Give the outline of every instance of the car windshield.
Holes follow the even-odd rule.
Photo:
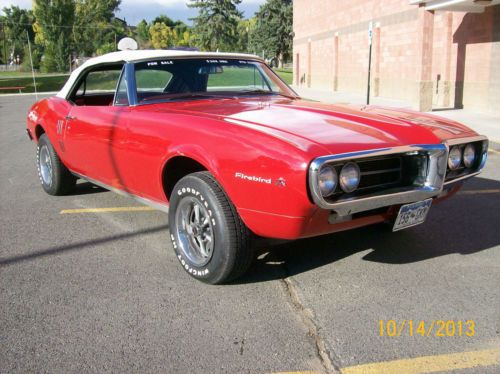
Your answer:
[[[167,101],[184,100],[190,100],[209,97],[214,98],[224,98],[249,95],[274,95],[290,97],[296,97],[295,93],[272,71],[264,64],[257,61],[248,60],[216,59],[165,59],[135,63],[135,75],[138,103],[143,104]]]

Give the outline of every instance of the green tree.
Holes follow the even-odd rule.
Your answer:
[[[293,11],[292,0],[267,0],[260,8],[256,15],[256,21],[255,28],[250,37],[252,46],[257,51],[265,51],[265,57],[269,57],[277,61],[280,68],[285,60],[289,60],[292,53],[293,41]]]
[[[251,36],[254,31],[256,22],[255,17],[250,19],[244,19],[239,21],[237,28],[238,39],[235,51],[239,52],[250,53],[256,53],[252,50],[251,41]]]
[[[143,18],[137,25],[135,29],[135,31],[131,37],[135,39],[141,49],[146,49],[151,48],[152,45],[150,39],[149,29],[151,25],[149,25]]]
[[[125,36],[125,31],[126,25],[122,22],[114,17],[114,13],[118,8],[120,4],[121,0],[75,0],[75,20],[73,28],[73,36],[76,49],[78,53],[89,57],[99,50],[109,50],[109,45],[114,44],[115,40]]]
[[[187,30],[183,32],[178,31],[178,29],[174,29],[173,32],[174,34],[175,46],[190,46],[191,44],[191,35],[189,31]]]
[[[24,51],[27,44],[27,37],[30,37],[30,42],[34,42],[34,34],[33,27],[34,19],[33,12],[29,10],[19,8],[18,6],[11,6],[9,7],[4,7],[3,10],[4,15],[2,18],[4,38],[5,40],[5,50],[3,50],[2,59],[5,59],[5,55],[7,55],[7,61],[11,54],[15,57],[20,56],[21,61],[24,61],[25,57]]]
[[[47,72],[60,71],[60,72],[69,70],[69,60],[73,41],[71,32],[74,22],[75,4],[74,0],[37,0],[35,4],[34,13],[36,20],[34,27],[36,34],[35,41],[44,48],[44,52],[41,65],[42,70]]]
[[[142,41],[149,40],[149,26],[145,19],[143,19],[137,24],[136,29],[136,33],[137,39],[142,40]]]
[[[190,0],[189,7],[198,9],[198,15],[193,18],[193,39],[197,46],[204,50],[233,50],[237,47],[238,41],[238,34],[237,29],[238,23],[242,17],[242,13],[237,9],[237,5],[241,3],[241,0]]]
[[[150,23],[153,25],[157,23],[163,23],[167,26],[172,29],[179,25],[181,25],[184,23],[183,22],[179,20],[175,21],[173,20],[169,17],[165,15],[160,15],[153,19],[154,20]]]
[[[164,23],[154,23],[149,29],[150,38],[152,45],[155,49],[159,49],[166,48],[173,45],[174,41],[174,35],[170,27],[169,27]]]
[[[97,49],[95,53],[97,56],[101,55],[115,51],[116,51],[116,46],[114,42],[112,43],[107,43],[103,44],[99,47]]]

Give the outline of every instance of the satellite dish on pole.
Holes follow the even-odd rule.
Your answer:
[[[117,49],[123,51],[128,50],[136,50],[138,49],[138,45],[137,43],[134,39],[127,37],[125,37],[120,40],[117,47],[119,48]]]

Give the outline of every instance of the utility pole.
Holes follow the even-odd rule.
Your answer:
[[[368,69],[368,74],[367,91],[367,95],[366,104],[368,105],[370,102],[370,89],[371,71],[371,67],[372,49],[373,29],[373,22],[371,21],[369,22],[368,31],[369,50]]]
[[[33,61],[31,47],[31,43],[29,37],[29,33],[27,29],[26,32],[26,33],[29,51],[30,62],[31,66],[33,83],[36,100],[38,101],[37,87],[36,85],[35,74],[33,65]]]

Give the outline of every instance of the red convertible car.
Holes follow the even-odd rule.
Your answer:
[[[479,173],[486,163],[488,140],[463,125],[423,113],[374,106],[330,105],[303,100],[259,58],[251,55],[178,51],[136,51],[117,52],[91,59],[74,72],[58,95],[36,102],[28,112],[27,135],[37,143],[37,165],[42,187],[49,195],[69,194],[80,178],[168,212],[172,245],[183,268],[193,277],[212,284],[230,281],[245,272],[253,258],[253,237],[292,239],[311,237],[383,222],[391,222],[395,231],[423,223],[432,203],[456,192],[463,180]]]

